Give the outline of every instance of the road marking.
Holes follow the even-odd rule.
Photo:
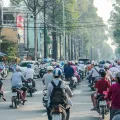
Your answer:
[[[11,93],[11,91],[4,91],[4,94]]]
[[[74,90],[73,93],[73,95],[81,94],[82,90]]]
[[[43,116],[47,116],[47,112],[46,112],[41,115]]]
[[[75,95],[81,94],[82,92],[82,90],[74,90],[73,93]],[[42,95],[43,93],[43,91],[42,90],[38,90],[40,91],[36,91],[36,92],[32,94],[37,95]],[[4,91],[4,95],[5,94],[11,93],[11,91]]]
[[[42,89],[41,91],[38,91],[33,94],[37,95],[42,95],[43,93]]]

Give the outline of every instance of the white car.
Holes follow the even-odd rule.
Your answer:
[[[20,66],[23,73],[24,73],[26,69],[28,64],[31,64],[31,66],[34,71],[34,77],[40,78],[38,77],[40,77],[39,73],[40,69],[39,67],[40,65],[38,61],[23,61],[18,65]]]

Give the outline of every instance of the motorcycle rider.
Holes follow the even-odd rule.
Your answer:
[[[64,72],[66,80],[67,79],[72,78],[72,77],[74,74],[74,70],[71,66],[71,62],[68,62],[68,64],[65,68],[64,66]]]
[[[108,90],[110,86],[110,84],[106,79],[106,73],[104,69],[101,69],[100,72],[102,78],[96,82],[95,86],[94,87],[96,88],[96,92],[94,93],[92,93],[91,98],[91,99],[93,103],[93,107],[94,105],[93,109],[90,110],[96,110],[97,108],[97,99],[96,101],[97,96],[103,94],[103,92]]]
[[[106,65],[105,64],[104,68],[106,72],[106,79],[111,83],[112,78],[113,79],[111,71],[110,71],[108,66]]]
[[[110,88],[106,98],[107,100],[111,100],[111,105],[110,116],[110,120],[114,120],[113,118],[116,112],[120,110],[120,73],[119,71],[116,75],[116,79],[117,83],[112,85]],[[114,119],[116,120],[118,120],[118,119]]]
[[[89,76],[91,76],[91,78],[89,82],[93,85],[96,78],[100,76],[99,74],[100,68],[94,65],[94,63],[92,63],[92,68],[90,72],[89,71]]]
[[[118,68],[116,66],[114,62],[112,66],[109,70],[111,71],[113,79],[115,80],[115,77],[118,72],[120,72]]]
[[[61,69],[57,68],[53,71],[54,78],[53,81],[56,86],[60,83],[58,82],[62,82],[60,88],[63,88],[67,98],[67,102],[66,113],[67,113],[66,120],[70,120],[70,106],[72,106],[72,102],[70,98],[73,96],[71,91],[68,85],[64,84],[66,83],[62,81],[61,77],[62,73]],[[52,93],[53,87],[52,83],[49,83],[47,90],[47,98],[49,99],[48,102],[48,107],[47,112],[48,116],[48,120],[52,120],[51,116],[50,115],[50,98]]]
[[[23,87],[22,82],[27,80],[25,78],[24,76],[21,72],[21,70],[19,66],[16,66],[16,70],[12,75],[11,79],[11,83],[12,87],[20,88],[21,89]],[[23,92],[19,91],[21,92],[17,91],[20,93],[22,101],[24,102],[27,101],[26,98],[26,93],[24,90]],[[10,107],[13,107],[13,104],[11,104]]]
[[[34,70],[30,67],[32,67],[31,64],[27,64],[27,67],[25,71],[25,77],[27,81],[28,79],[32,80],[33,86],[35,89],[36,85],[34,79]]]
[[[48,66],[47,68],[47,72],[43,77],[43,84],[45,85],[45,89],[47,89],[48,85],[53,79],[53,67],[52,66]]]

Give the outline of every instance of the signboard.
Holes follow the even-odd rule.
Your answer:
[[[24,18],[22,16],[18,15],[17,18],[17,25],[18,37],[19,35],[18,40],[19,40],[18,43],[24,43]]]

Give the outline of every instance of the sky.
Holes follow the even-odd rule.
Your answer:
[[[94,5],[98,8],[98,12],[99,16],[101,16],[105,22],[106,21],[109,19],[111,10],[112,10],[112,0],[94,0]]]
[[[4,4],[4,6],[8,6],[9,5],[9,1],[11,0],[3,0]]]

